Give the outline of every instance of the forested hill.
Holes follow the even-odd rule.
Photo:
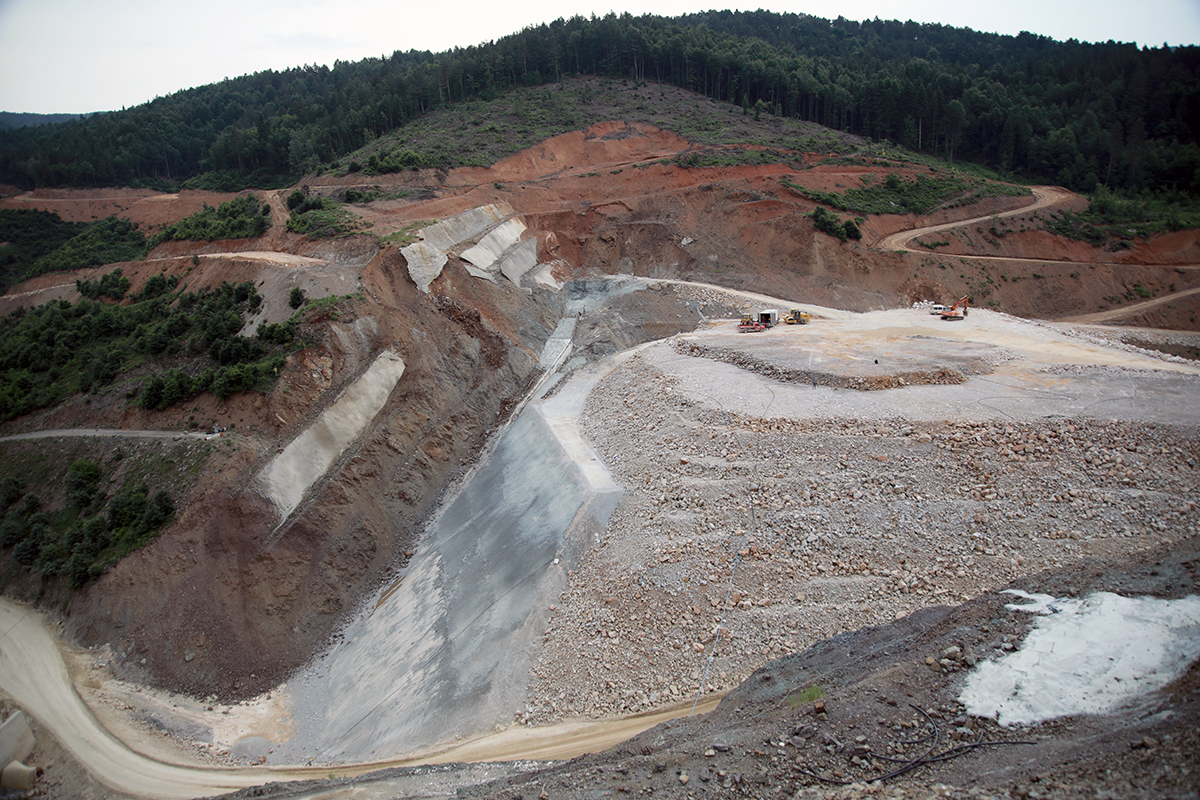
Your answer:
[[[0,111],[0,130],[25,127],[65,121],[79,117],[79,114],[52,114],[18,113]]]
[[[787,115],[953,160],[977,161],[1003,173],[1090,191],[1102,184],[1117,190],[1200,196],[1200,47],[1139,48],[1133,44],[1060,42],[1036,35],[1001,36],[945,26],[907,22],[830,20],[795,14],[713,11],[672,18],[632,15],[561,19],[483,44],[437,54],[412,51],[358,62],[263,72],[169,95],[138,107],[58,124],[0,132],[0,181],[24,187],[120,185],[236,187],[284,185],[439,106],[477,99],[496,99],[513,87],[538,85],[578,74],[669,83],[745,108],[747,113]],[[454,166],[471,162],[472,153],[411,153],[412,166]]]

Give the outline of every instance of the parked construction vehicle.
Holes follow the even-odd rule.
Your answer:
[[[810,314],[798,308],[792,308],[783,321],[787,324],[799,324],[803,325],[808,324],[811,318]]]
[[[757,332],[766,330],[768,326],[755,319],[753,315],[749,313],[743,313],[738,328],[739,332]]]
[[[738,327],[739,331],[748,332],[754,332],[766,330],[778,324],[779,319],[777,310],[773,309],[766,309],[761,311],[756,316],[749,313],[742,313],[741,317],[741,321]]]
[[[952,306],[944,310],[941,315],[941,319],[951,321],[964,319],[968,314],[969,296],[964,296]]]

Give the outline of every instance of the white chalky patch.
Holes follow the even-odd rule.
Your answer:
[[[1032,602],[1027,605],[1008,604],[1006,608],[1043,614],[1018,650],[995,661],[982,662],[971,672],[959,699],[971,715],[997,718],[1002,725],[1027,725],[1069,715],[1105,713],[1144,693],[1161,688],[1185,672],[1189,664],[1200,655],[1200,595],[1172,601],[1148,597],[1130,598],[1102,591],[1082,599],[1065,599],[1008,591]]]

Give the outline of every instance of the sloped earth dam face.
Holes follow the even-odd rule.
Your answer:
[[[495,447],[435,518],[399,580],[370,599],[329,650],[288,684],[297,734],[268,758],[279,763],[352,761],[385,758],[509,723],[525,703],[525,688],[553,602],[566,584],[567,572],[603,530],[622,493],[611,485],[594,486],[565,451],[537,407],[527,408],[500,437]]]

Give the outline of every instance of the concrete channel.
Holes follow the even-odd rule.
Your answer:
[[[418,549],[398,579],[368,600],[331,649],[288,683],[297,734],[270,757],[272,761],[343,762],[383,758],[505,726],[525,704],[525,686],[554,602],[566,585],[567,573],[596,541],[623,492],[578,432],[577,421],[589,389],[606,371],[599,367],[567,380],[553,399],[532,402],[522,411],[434,518]]]

